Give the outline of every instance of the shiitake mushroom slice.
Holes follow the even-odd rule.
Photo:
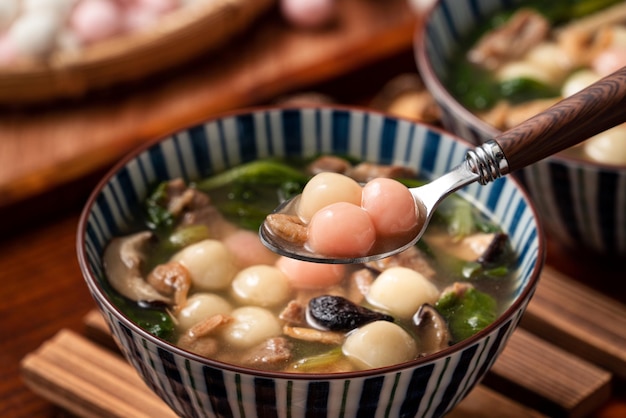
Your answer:
[[[352,302],[344,297],[331,295],[323,295],[311,299],[308,304],[306,314],[307,320],[311,326],[322,330],[341,331],[349,331],[356,328],[373,321],[381,320],[393,322],[394,318],[392,316],[363,307]]]

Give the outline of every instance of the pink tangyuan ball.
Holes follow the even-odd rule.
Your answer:
[[[368,182],[363,188],[361,205],[367,212],[371,218],[377,233],[380,236],[387,236],[400,234],[408,232],[414,229],[418,222],[418,214],[416,210],[415,201],[412,195],[407,187],[396,180],[388,178],[378,178]]]
[[[280,0],[280,7],[285,19],[295,26],[307,29],[312,29],[321,27],[330,23],[335,18],[336,12],[336,0]]]
[[[7,34],[0,34],[0,65],[9,65],[15,62],[18,58],[18,53],[15,46],[10,38]]]
[[[120,5],[116,2],[104,0],[83,0],[76,5],[70,17],[70,26],[79,38],[85,43],[91,43],[103,40],[111,37],[119,33],[122,28],[122,21],[123,11]]]
[[[311,250],[322,255],[340,257],[358,257],[367,255],[376,242],[376,231],[369,214],[360,206],[345,202],[338,202],[327,206],[318,211],[312,218],[308,227],[308,244]]]
[[[345,265],[341,264],[329,264],[309,262],[281,256],[276,263],[276,267],[286,275],[292,287],[298,289],[322,289],[331,287],[338,284],[343,279],[346,269]]]
[[[606,76],[625,66],[626,66],[626,47],[615,47],[607,49],[596,56],[591,63],[593,70],[602,77]]]

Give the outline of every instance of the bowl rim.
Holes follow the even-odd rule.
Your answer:
[[[481,119],[460,103],[445,86],[437,75],[426,52],[426,29],[432,20],[431,18],[435,11],[445,0],[434,0],[432,4],[424,13],[417,25],[414,33],[413,52],[418,71],[428,89],[437,101],[441,100],[466,124],[474,129],[487,134],[492,139],[503,132]],[[585,158],[558,153],[548,157],[540,162],[557,162],[569,166],[576,165],[588,170],[617,171],[626,173],[626,165],[614,164],[589,160]]]
[[[204,357],[181,348],[146,331],[129,319],[109,298],[98,283],[98,279],[89,265],[85,240],[88,220],[92,209],[102,190],[123,167],[145,151],[167,139],[177,132],[181,132],[199,124],[207,123],[230,117],[236,117],[250,114],[289,110],[302,111],[306,109],[353,112],[360,112],[420,125],[469,147],[474,146],[456,135],[435,126],[361,106],[353,105],[287,105],[255,106],[221,112],[147,141],[129,152],[108,170],[101,178],[90,194],[80,214],[76,236],[76,249],[79,266],[84,280],[92,293],[92,298],[97,299],[99,311],[102,305],[115,316],[118,321],[144,339],[175,354],[206,366],[251,376],[287,380],[339,380],[370,377],[413,369],[457,353],[478,342],[485,336],[499,329],[503,323],[513,319],[513,314],[530,301],[539,282],[546,256],[546,238],[543,226],[536,207],[517,178],[508,175],[507,181],[512,181],[517,192],[521,194],[535,221],[538,243],[536,263],[529,273],[528,281],[514,301],[490,324],[486,328],[466,339],[433,354],[406,362],[384,367],[349,372],[329,373],[297,373],[278,371],[266,371],[228,363]]]

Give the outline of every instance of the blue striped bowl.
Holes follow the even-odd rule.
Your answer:
[[[548,158],[520,171],[516,175],[528,191],[544,221],[548,235],[565,248],[615,258],[626,256],[626,167],[611,166],[557,155]],[[447,130],[476,144],[489,140],[499,133],[494,127],[482,121],[459,103],[446,89],[441,82],[448,72],[448,58],[454,54],[465,34],[495,11],[523,3],[519,0],[440,0],[435,2],[416,34],[415,50],[418,69],[427,87],[432,93],[442,110],[442,123]]]
[[[487,186],[471,185],[463,192],[502,225],[520,256],[517,265],[515,298],[510,308],[496,322],[474,337],[427,358],[382,369],[342,374],[296,374],[259,372],[206,359],[180,349],[143,331],[116,308],[101,287],[104,280],[101,255],[107,242],[132,222],[132,211],[146,196],[150,183],[178,177],[195,179],[250,160],[273,156],[310,156],[320,153],[347,154],[360,159],[383,164],[402,164],[416,169],[429,178],[441,175],[463,160],[467,145],[446,133],[425,126],[363,110],[338,108],[281,109],[275,108],[224,115],[181,131],[145,146],[118,164],[99,184],[88,201],[81,217],[77,238],[79,263],[86,282],[125,356],[145,381],[176,413],[186,417],[397,417],[439,417],[450,411],[477,384],[494,362],[517,325],[536,287],[544,257],[543,233],[537,222],[535,210],[517,183],[512,178],[503,178]]]

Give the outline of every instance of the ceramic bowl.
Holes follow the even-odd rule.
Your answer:
[[[146,195],[149,185],[157,181],[175,178],[196,179],[244,162],[271,156],[312,156],[321,153],[347,154],[362,160],[387,164],[395,163],[414,168],[428,178],[441,175],[463,160],[468,144],[438,129],[364,110],[336,108],[275,108],[243,111],[224,115],[174,133],[139,149],[115,166],[97,186],[84,208],[77,235],[77,248],[80,266],[88,287],[123,353],[148,385],[179,415],[187,417],[224,417],[228,416],[265,417],[286,416],[345,417],[368,416],[438,417],[446,414],[471,391],[493,364],[517,325],[537,285],[545,251],[542,229],[538,223],[536,211],[515,179],[505,177],[485,186],[473,184],[462,191],[502,225],[519,257],[516,263],[514,301],[502,316],[481,332],[434,355],[389,367],[357,372],[329,374],[300,374],[256,371],[207,359],[178,348],[144,331],[122,314],[103,290],[102,250],[112,237],[123,232],[132,217],[132,211]]]
[[[564,249],[615,259],[626,256],[626,167],[592,162],[559,154],[543,160],[515,173],[529,193],[545,223],[547,234]],[[496,11],[522,2],[517,0],[510,2],[487,0],[437,0],[425,15],[415,37],[415,52],[418,71],[442,110],[442,123],[445,129],[475,144],[479,144],[492,138],[499,133],[497,129],[480,119],[453,97],[442,82],[449,70],[447,60],[455,53],[466,34]]]

